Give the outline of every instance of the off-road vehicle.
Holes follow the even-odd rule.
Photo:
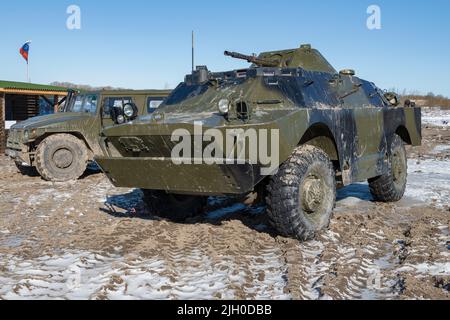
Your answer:
[[[14,160],[19,170],[23,173],[29,173],[31,168],[35,168],[40,175],[46,180],[57,182],[63,182],[77,179],[85,172],[88,162],[93,160],[95,154],[100,152],[98,141],[99,134],[104,127],[122,123],[132,120],[138,116],[153,113],[170,92],[166,90],[156,90],[136,91],[128,90],[126,91],[105,91],[82,93],[71,95],[60,112],[54,114],[31,118],[15,125],[9,131],[6,154]]]
[[[356,77],[353,70],[348,69],[337,72],[323,56],[309,45],[302,45],[300,48],[262,53],[258,56],[248,56],[232,52],[224,53],[253,63],[249,69],[212,73],[205,67],[199,67],[180,84],[153,115],[140,118],[128,124],[107,128],[102,134],[103,155],[95,159],[115,186],[143,188],[147,203],[153,212],[181,219],[200,212],[207,196],[257,194],[266,199],[268,215],[274,226],[281,234],[303,240],[310,239],[319,231],[328,226],[335,205],[336,187],[368,180],[372,194],[377,201],[398,201],[404,196],[407,178],[407,162],[405,145],[421,145],[421,110],[411,105],[401,106],[395,94],[382,91],[373,83]],[[276,165],[267,161],[273,159]]]

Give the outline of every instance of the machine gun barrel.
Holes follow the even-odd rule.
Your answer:
[[[245,55],[240,53],[234,52],[226,51],[224,52],[225,56],[229,56],[233,58],[244,60],[248,61],[249,63],[253,63],[256,65],[263,67],[277,67],[279,66],[279,62],[270,60],[261,59],[255,56]]]

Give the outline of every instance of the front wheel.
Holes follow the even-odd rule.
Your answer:
[[[273,226],[284,236],[297,238],[302,241],[310,240],[320,231],[329,226],[336,199],[336,190],[335,173],[331,162],[326,153],[316,147],[307,145],[296,148],[290,159],[281,166],[279,171],[271,180],[267,188],[268,192],[267,200],[269,217]]]
[[[396,202],[402,199],[406,190],[407,180],[407,155],[403,141],[399,135],[395,135],[392,140],[390,148],[390,153],[388,167],[388,171],[383,175],[369,180],[369,185],[371,193],[376,201],[385,202]]]
[[[36,168],[44,180],[55,182],[64,182],[78,179],[86,170],[88,158],[88,151],[83,141],[69,134],[58,134],[47,137],[39,144],[36,151]]]
[[[151,213],[161,217],[173,220],[178,222],[182,222],[189,218],[193,217],[202,213],[206,205],[207,197],[184,195],[175,194],[156,190],[142,190],[144,194],[144,201],[150,210]]]

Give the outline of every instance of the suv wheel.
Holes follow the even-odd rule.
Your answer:
[[[335,174],[332,163],[326,154],[322,150],[312,146],[304,145],[296,149],[289,160],[282,165],[277,175],[272,178],[268,186],[267,202],[268,206],[268,214],[272,224],[283,236],[292,237],[305,241],[313,238],[318,231],[328,227],[335,204],[336,196],[336,189]]]
[[[88,151],[84,143],[76,137],[69,134],[56,134],[48,137],[40,143],[36,151],[36,167],[42,178],[48,181],[59,182],[64,182],[78,179],[86,170],[88,159]]]
[[[407,155],[403,141],[400,136],[394,135],[390,146],[389,167],[388,172],[381,176],[369,180],[370,190],[376,201],[385,202],[395,202],[401,200],[405,193],[407,181]]]
[[[144,194],[144,201],[152,214],[178,222],[182,222],[189,218],[193,217],[202,213],[207,203],[207,197],[183,195],[168,193],[164,191],[152,190],[142,190]]]

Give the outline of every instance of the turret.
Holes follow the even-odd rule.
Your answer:
[[[225,50],[224,54],[233,58],[244,60],[248,61],[248,62],[261,67],[279,67],[280,65],[280,61],[275,60],[263,59],[259,58],[254,55],[246,55],[234,52],[226,51]]]
[[[261,53],[259,56],[250,56],[226,51],[225,55],[240,59],[246,60],[251,63],[253,63],[252,67],[264,67],[297,68],[299,67],[309,71],[313,71],[326,72],[335,74],[337,72],[327,60],[322,55],[318,50],[312,48],[310,44],[305,44],[296,49],[281,50]]]

